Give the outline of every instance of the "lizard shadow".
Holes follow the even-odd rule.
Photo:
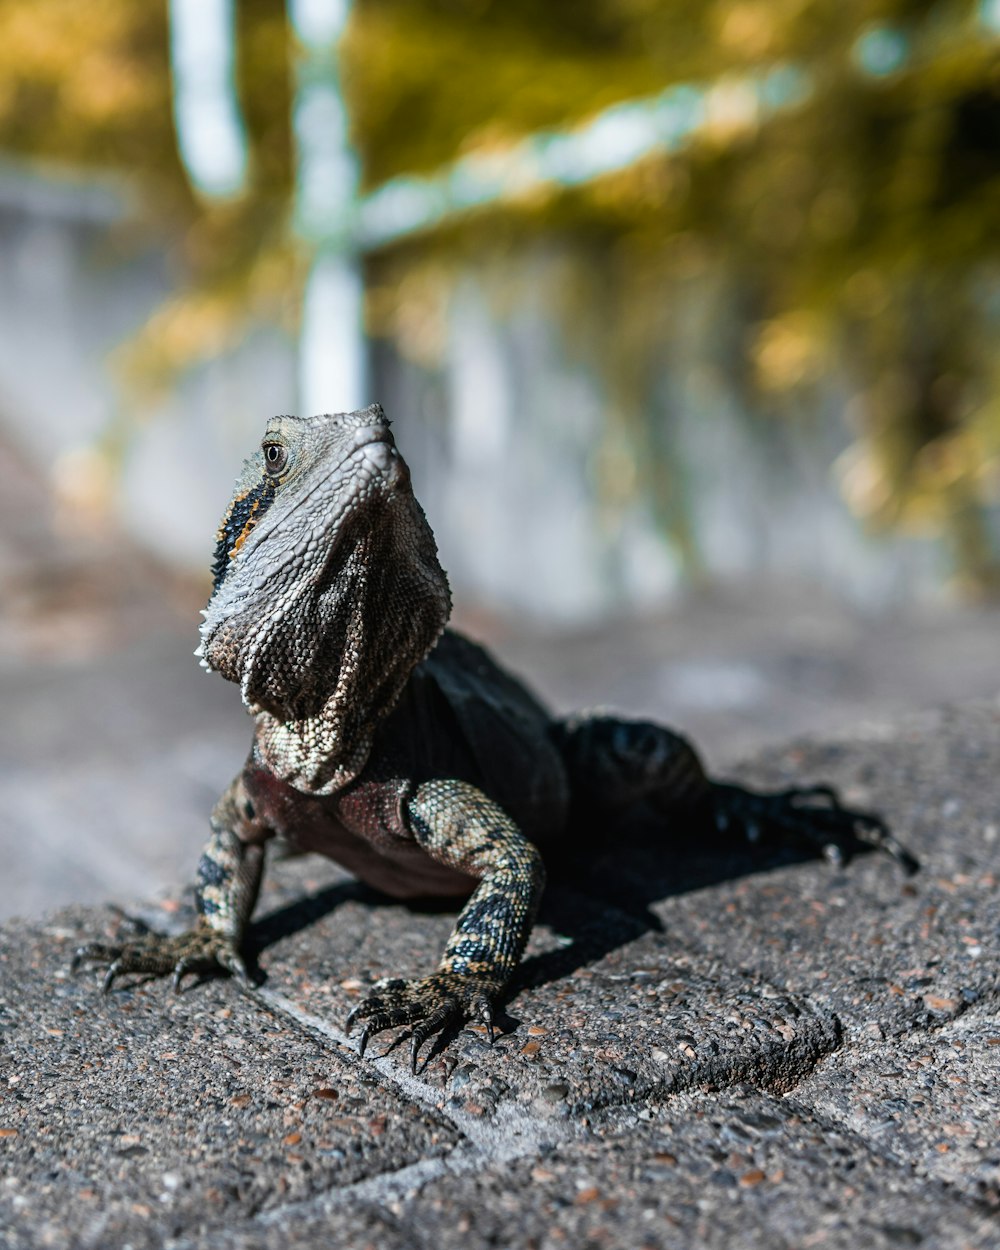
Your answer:
[[[671,897],[815,859],[815,855],[793,847],[752,847],[729,834],[692,827],[683,838],[666,842],[661,822],[640,811],[614,829],[614,836],[584,837],[569,848],[546,855],[548,883],[537,921],[562,939],[559,947],[527,955],[503,993],[495,1026],[505,1034],[519,1024],[505,1012],[506,1006],[521,992],[563,979],[650,932],[665,931],[654,905]],[[257,958],[270,946],[313,925],[349,901],[400,906],[399,901],[356,880],[336,883],[271,911],[252,924],[247,936],[246,950],[253,976],[266,980]],[[455,913],[461,905],[453,900],[428,899],[404,903],[413,914]],[[428,1058],[447,1045],[454,1031],[447,1029],[438,1036]],[[872,848],[859,844],[852,849],[852,855],[866,854]],[[842,879],[837,868],[829,868],[832,883]],[[682,939],[676,938],[679,952],[685,949]]]
[[[248,930],[245,945],[245,952],[256,965],[257,957],[273,945],[282,940],[311,927],[349,901],[373,902],[381,901],[386,897],[357,880],[349,880],[335,883],[276,908],[252,922]]]
[[[669,864],[664,863],[662,840],[639,828],[625,826],[611,853],[606,843],[576,849],[572,857],[558,854],[546,858],[548,882],[537,920],[566,938],[566,944],[559,950],[526,957],[507,997],[530,985],[541,985],[568,975],[645,932],[663,928],[651,905],[668,897],[810,857],[788,851],[765,855],[676,852]],[[247,931],[244,951],[252,971],[265,975],[256,960],[272,946],[310,928],[348,902],[405,907],[414,914],[457,913],[463,903],[452,898],[401,900],[354,879],[335,883],[281,905],[254,920]]]
[[[665,925],[654,907],[670,898],[815,859],[805,852],[786,849],[755,853],[721,841],[680,848],[665,855],[662,836],[642,827],[623,829],[612,852],[605,847],[568,860],[554,859],[549,872],[549,882],[537,922],[562,938],[561,946],[524,957],[509,987],[509,999],[524,990],[561,980],[649,933],[665,933]],[[670,935],[680,951],[686,948],[681,936]]]
[[[550,886],[537,919],[568,939],[562,948],[534,954],[523,960],[509,986],[510,995],[563,978],[649,932],[666,931],[654,905],[669,898],[797,864],[826,859],[831,886],[842,884],[848,862],[879,849],[886,853],[887,868],[911,875],[920,868],[917,859],[895,839],[879,812],[846,807],[828,786],[760,794],[727,784],[722,788],[759,804],[759,809],[779,816],[769,828],[767,817],[755,828],[724,825],[705,817],[669,829],[651,804],[639,804],[627,811],[609,839],[608,830],[596,827],[576,846],[548,860]],[[689,951],[682,935],[669,935],[680,953]],[[821,806],[796,806],[799,797],[822,800]]]

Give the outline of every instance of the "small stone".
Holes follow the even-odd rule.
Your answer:
[[[950,998],[933,995],[924,995],[923,998],[924,1005],[931,1011],[945,1012],[953,1012],[957,1010],[960,1004],[957,999]]]
[[[759,1169],[753,1169],[744,1173],[738,1178],[738,1182],[741,1187],[752,1187],[757,1185],[767,1179],[766,1173]]]
[[[920,1245],[923,1241],[923,1235],[915,1229],[902,1226],[890,1225],[884,1225],[882,1229],[890,1243],[906,1246],[913,1246]]]
[[[541,1097],[546,1101],[554,1103],[564,1100],[567,1096],[569,1092],[569,1086],[563,1083],[554,1083],[544,1086],[541,1092]]]

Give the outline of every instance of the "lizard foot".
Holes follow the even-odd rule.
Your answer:
[[[376,982],[370,994],[350,1012],[346,1024],[349,1033],[358,1020],[365,1021],[359,1041],[359,1053],[363,1056],[369,1038],[374,1034],[393,1027],[411,1025],[410,1058],[412,1072],[416,1072],[420,1047],[427,1038],[455,1022],[473,1019],[485,1024],[491,1045],[493,1041],[493,1000],[499,987],[488,979],[452,972],[439,972],[419,980],[386,978]]]
[[[909,876],[919,870],[919,862],[893,835],[883,820],[874,813],[844,807],[835,791],[829,786],[794,788],[772,794],[758,794],[736,785],[714,784],[713,791],[715,823],[721,832],[740,831],[750,844],[768,843],[791,846],[821,855],[834,866],[841,867],[859,850],[873,848],[889,854]]]
[[[71,971],[75,973],[84,963],[108,964],[102,991],[108,992],[119,975],[130,973],[139,973],[154,976],[172,975],[173,988],[178,992],[185,974],[227,971],[250,984],[251,979],[243,959],[234,943],[201,921],[197,926],[183,934],[171,937],[147,930],[135,939],[122,944],[90,943],[80,946],[72,957]]]

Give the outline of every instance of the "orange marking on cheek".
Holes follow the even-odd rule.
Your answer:
[[[254,504],[253,509],[242,530],[236,539],[228,554],[230,559],[234,558],[257,523],[257,518],[256,514],[259,509],[259,502]]]
[[[248,535],[253,528],[253,522],[248,522],[234,543],[228,554],[231,560],[236,555],[244,543]]]
[[[274,498],[277,486],[269,480],[264,480],[236,496],[231,503],[217,533],[216,553],[213,568],[214,584],[217,589],[225,575],[229,565],[238,554],[256,525]]]

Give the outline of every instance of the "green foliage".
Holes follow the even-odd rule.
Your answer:
[[[580,189],[535,195],[515,205],[486,210],[373,258],[371,310],[373,328],[405,336],[425,319],[428,291],[460,258],[556,237],[601,284],[607,334],[592,336],[637,464],[636,487],[658,497],[669,462],[669,434],[648,398],[658,363],[665,288],[711,265],[725,269],[741,309],[742,339],[731,346],[731,370],[751,410],[779,414],[808,408],[811,391],[832,367],[852,381],[856,444],[839,465],[847,503],[872,526],[908,526],[949,536],[959,571],[977,586],[996,580],[997,552],[990,526],[1000,484],[1000,413],[995,345],[1000,206],[1000,40],[975,22],[975,5],[947,0],[715,0],[697,6],[662,0],[358,0],[343,46],[345,89],[367,188],[403,172],[432,171],[463,153],[501,147],[540,127],[568,126],[617,101],[653,94],[676,82],[714,83],[707,124],[682,154],[652,158]],[[250,186],[236,203],[206,204],[192,196],[178,160],[172,131],[165,6],[124,0],[0,0],[0,147],[22,155],[124,172],[145,191],[145,220],[171,240],[185,284],[135,341],[129,366],[135,375],[167,382],[173,371],[234,341],[248,317],[278,318],[293,326],[304,261],[289,232],[294,158],[289,120],[294,49],[282,0],[239,0],[238,79],[251,147]],[[762,121],[740,103],[738,75],[784,61],[807,72],[813,92],[805,103]],[[681,516],[662,518],[694,560]],[[891,54],[867,74],[860,66],[869,47]]]

